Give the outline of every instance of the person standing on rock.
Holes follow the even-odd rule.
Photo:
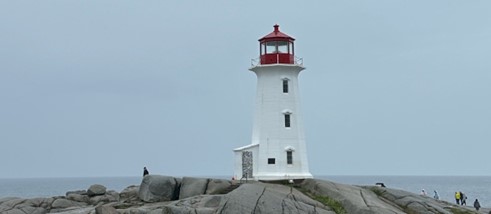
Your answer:
[[[456,204],[459,205],[460,205],[460,192],[455,192],[455,196]]]
[[[466,205],[466,201],[467,197],[464,193],[460,192],[460,195],[461,205]]]
[[[143,177],[149,174],[149,173],[146,167],[144,167],[143,176]]]
[[[439,200],[439,195],[437,191],[435,189],[434,191],[434,199]]]
[[[480,211],[479,210],[481,206],[478,200],[479,199],[475,199],[474,204],[474,209],[475,207],[476,211]]]

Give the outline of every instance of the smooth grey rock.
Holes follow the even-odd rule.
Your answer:
[[[133,185],[127,187],[119,193],[120,200],[123,202],[132,202],[139,201],[138,193],[139,191],[139,186],[135,185]]]
[[[90,197],[91,197],[99,195],[104,195],[106,192],[106,187],[102,185],[98,184],[93,184],[95,185],[91,185],[87,191],[87,195]]]
[[[51,204],[54,200],[50,198],[42,198],[24,199],[14,198],[10,198],[8,199],[2,200],[2,202],[0,202],[0,213],[16,213],[20,212],[24,213],[41,214],[47,213],[47,209]]]
[[[119,212],[114,208],[110,206],[97,206],[95,209],[95,213],[98,214],[119,214]]]
[[[331,214],[335,214],[329,208],[318,202],[305,196],[300,192],[287,186],[272,184],[255,183],[253,184],[244,184],[233,191],[223,196],[224,197],[221,201],[217,213],[255,213],[259,214],[274,213],[308,213]]]
[[[67,196],[71,194],[87,195],[87,190],[77,190],[73,191],[70,191],[66,192],[65,196]]]
[[[78,194],[74,193],[70,193],[65,197],[69,200],[75,201],[78,202],[89,203],[90,199],[88,195],[85,194],[85,195]]]
[[[95,208],[93,207],[85,207],[81,208],[69,208],[63,209],[51,210],[51,212],[49,213],[64,214],[95,214]]]
[[[111,190],[106,192],[106,193],[107,194],[94,196],[89,198],[89,204],[94,205],[106,204],[111,202],[115,202],[119,201],[119,193],[118,193],[114,191]]]
[[[75,207],[83,207],[87,205],[87,204],[79,202],[71,201],[63,198],[59,198],[55,200],[54,201],[51,205],[51,208],[56,209],[64,208]]]
[[[173,203],[169,201],[164,202],[146,203],[130,207],[124,208],[116,208],[120,214],[142,214],[157,213],[162,213],[162,209],[170,203]]]
[[[25,213],[34,214],[46,214],[47,212],[48,211],[43,208],[35,207],[31,207],[25,206],[27,207],[18,207],[9,209],[4,211],[0,211],[0,213],[5,214],[27,214]]]
[[[301,213],[334,214],[331,208],[316,201],[294,188],[284,185],[255,182],[240,185],[239,187],[225,194],[213,195],[197,194],[201,192],[212,194],[227,186],[228,180],[210,179],[182,178],[182,190],[186,191],[194,185],[199,191],[192,193],[197,195],[173,201],[155,202],[146,203],[137,200],[133,201],[123,199],[134,197],[137,191],[139,198],[141,190],[134,186],[123,194],[119,194],[111,190],[102,195],[90,197],[89,201],[92,205],[72,200],[78,197],[89,196],[79,191],[67,192],[67,197],[60,196],[49,198],[22,199],[18,198],[0,198],[0,214],[44,214],[48,212],[62,214],[86,214],[109,213],[136,214],[186,213],[199,214],[232,213]],[[313,179],[307,179],[297,187],[306,190],[312,194],[330,198],[339,202],[348,213],[386,214],[409,213],[442,214],[461,213],[477,213],[469,206],[458,206],[452,203],[434,199],[430,197],[415,194],[400,190],[373,186],[354,186]],[[171,177],[150,175],[147,181],[143,179],[141,184],[145,183],[148,192],[158,190],[160,195],[168,194],[168,198],[177,198],[179,191],[179,179]],[[482,208],[479,213],[488,213],[490,208]],[[154,184],[150,186],[151,180],[157,180]],[[205,186],[203,180],[208,180]]]
[[[37,214],[46,214],[47,212],[47,210],[43,208],[39,207],[24,206],[22,207],[16,208],[18,209],[24,212],[24,213]]]
[[[345,210],[349,213],[383,214],[405,214],[402,210],[397,207],[383,201],[373,192],[360,187],[350,185],[340,184],[328,181],[312,179],[306,179],[301,183],[301,187],[311,192],[316,195],[326,196],[332,199],[334,199],[341,203]]]
[[[8,201],[15,200],[19,199],[22,200],[22,198],[16,197],[3,197],[5,198],[0,198],[0,204],[1,204]]]
[[[11,209],[4,211],[0,212],[3,214],[26,214],[25,212],[19,209],[15,208],[11,208]]]
[[[175,192],[177,184],[175,177],[156,175],[148,175],[143,178],[140,186],[138,195],[140,199],[146,202],[151,202],[168,201],[172,200],[176,198]]]
[[[11,200],[7,200],[1,203],[1,207],[10,208],[10,209],[13,208],[18,205],[23,203],[28,199],[14,198],[9,199]]]
[[[167,205],[162,209],[162,213],[178,213],[207,214],[211,214],[215,213],[218,207],[223,196],[198,195],[200,196],[189,197],[189,198],[182,199],[178,201],[174,201]]]
[[[47,209],[50,208],[50,207],[54,200],[53,198],[31,198],[33,199],[28,199],[22,203],[22,206],[24,206],[39,207]]]
[[[180,190],[179,199],[182,199],[186,198],[203,194],[206,192],[207,187],[209,179],[203,178],[183,177],[181,183]]]
[[[210,179],[207,185],[207,188],[205,194],[217,194],[222,192],[231,186],[233,186],[232,185],[231,181],[222,179]]]

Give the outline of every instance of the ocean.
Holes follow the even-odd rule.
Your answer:
[[[356,185],[373,185],[376,183],[381,182],[390,188],[400,189],[419,194],[423,188],[428,194],[432,198],[434,190],[438,191],[441,200],[455,203],[454,194],[457,190],[466,194],[468,198],[467,204],[472,206],[473,201],[477,198],[483,207],[491,208],[491,176],[316,176],[316,178],[347,184]],[[139,185],[141,181],[142,177],[92,177],[88,178],[32,178],[10,179],[0,179],[0,198],[7,197],[11,197],[32,198],[41,197],[64,196],[67,191],[82,190],[86,190],[91,184],[100,184],[105,186],[109,190],[113,190],[120,192],[125,188],[131,185]],[[226,176],[204,176],[206,177],[226,179]]]

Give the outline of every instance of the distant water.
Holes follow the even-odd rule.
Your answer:
[[[474,200],[478,198],[482,206],[487,208],[491,207],[491,176],[316,176],[316,178],[328,180],[340,183],[356,185],[373,185],[378,182],[383,182],[387,187],[404,190],[418,194],[424,189],[428,194],[428,196],[433,197],[433,191],[437,190],[441,199],[450,202],[455,203],[454,196],[455,191],[460,191],[465,193],[468,197],[467,204],[471,206]],[[105,186],[109,190],[113,190],[120,192],[125,188],[131,185],[140,185],[142,177],[101,177],[99,178],[36,178],[14,179],[0,179],[0,198],[5,197],[14,197],[29,198],[42,197],[63,196],[67,191],[80,190],[86,190],[91,184],[100,184]],[[225,176],[213,176],[217,178],[225,178]]]
[[[68,191],[81,190],[87,190],[92,184],[100,184],[105,186],[109,190],[113,190],[120,192],[125,188],[131,185],[140,185],[142,177],[91,177],[89,178],[32,178],[10,179],[0,179],[0,198],[5,197],[11,197],[32,198],[41,197],[64,196]]]

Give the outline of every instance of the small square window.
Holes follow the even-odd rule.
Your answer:
[[[275,158],[268,158],[268,164],[275,164]]]

